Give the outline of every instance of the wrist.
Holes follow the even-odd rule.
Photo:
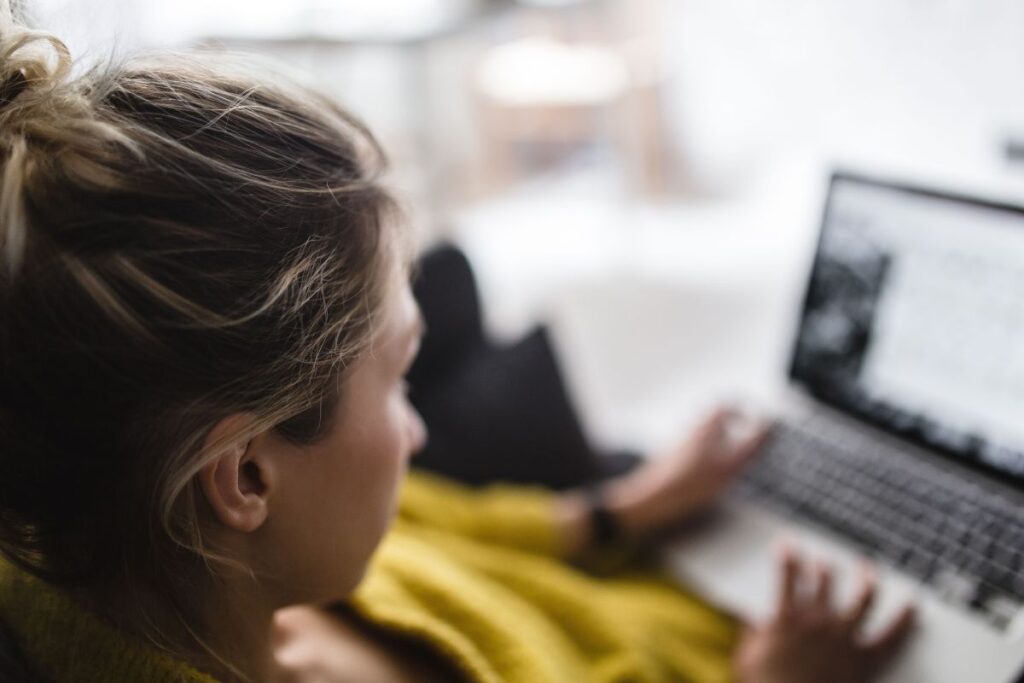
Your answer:
[[[597,547],[610,547],[629,539],[626,530],[620,520],[622,509],[614,509],[610,502],[606,489],[606,484],[602,482],[592,484],[581,490],[587,502],[591,545]]]
[[[622,534],[629,539],[639,539],[647,536],[659,527],[657,511],[652,504],[652,498],[643,481],[635,477],[627,476],[607,483],[604,487],[604,502],[607,509],[616,521]]]
[[[630,542],[642,540],[656,533],[662,526],[662,516],[656,506],[657,496],[652,495],[650,483],[634,473],[609,480],[586,489],[582,488],[564,493],[560,496],[556,511],[563,538],[563,546],[567,556],[575,556],[596,545],[613,540]],[[608,529],[609,522],[613,528],[615,539],[610,539]],[[603,511],[595,513],[595,504],[599,504]],[[605,531],[598,530],[603,524]]]
[[[634,497],[632,487],[620,487],[616,479],[605,483],[599,483],[564,493],[559,498],[556,509],[556,514],[563,541],[564,554],[569,557],[578,556],[595,547],[608,546],[624,541],[628,542],[642,537],[647,524],[644,507],[639,498]]]

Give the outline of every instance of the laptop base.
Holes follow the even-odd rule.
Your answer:
[[[777,551],[780,543],[786,542],[805,558],[826,561],[836,569],[835,596],[837,605],[850,604],[861,559],[840,541],[749,505],[730,502],[719,507],[703,524],[666,546],[665,563],[681,582],[712,603],[749,621],[761,621],[772,614],[778,593]],[[874,609],[864,628],[868,635],[889,620],[909,599],[917,606],[917,625],[908,645],[880,680],[884,683],[1011,683],[1024,665],[1024,621],[1019,619],[1002,633],[977,616],[954,608],[913,580],[884,566],[878,566],[879,591]]]

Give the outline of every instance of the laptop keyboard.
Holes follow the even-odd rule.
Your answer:
[[[735,494],[765,505],[779,513],[805,521],[842,536],[866,554],[898,568],[933,587],[943,598],[984,615],[998,628],[1005,628],[1024,602],[1024,507],[1001,493],[949,473],[932,462],[899,454],[896,446],[822,418],[812,418],[801,425],[780,423],[764,451],[736,484]]]

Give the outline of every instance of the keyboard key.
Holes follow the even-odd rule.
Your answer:
[[[926,582],[958,604],[972,603],[976,609],[987,610],[990,603],[997,605],[1000,615],[993,620],[1007,622],[1008,605],[1024,603],[1024,511],[1002,496],[989,493],[926,462],[903,457],[879,441],[831,426],[815,432],[816,424],[797,426],[779,424],[765,451],[746,472],[736,487],[736,494],[765,504],[781,513],[818,525],[843,537],[861,549]]]

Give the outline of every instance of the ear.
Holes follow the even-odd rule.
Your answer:
[[[267,467],[261,467],[261,461],[253,440],[231,442],[231,436],[240,432],[245,426],[246,416],[234,415],[220,421],[205,439],[204,448],[215,447],[221,452],[200,470],[198,475],[201,488],[218,521],[231,529],[246,533],[254,531],[262,526],[268,516],[267,497],[270,473]]]

